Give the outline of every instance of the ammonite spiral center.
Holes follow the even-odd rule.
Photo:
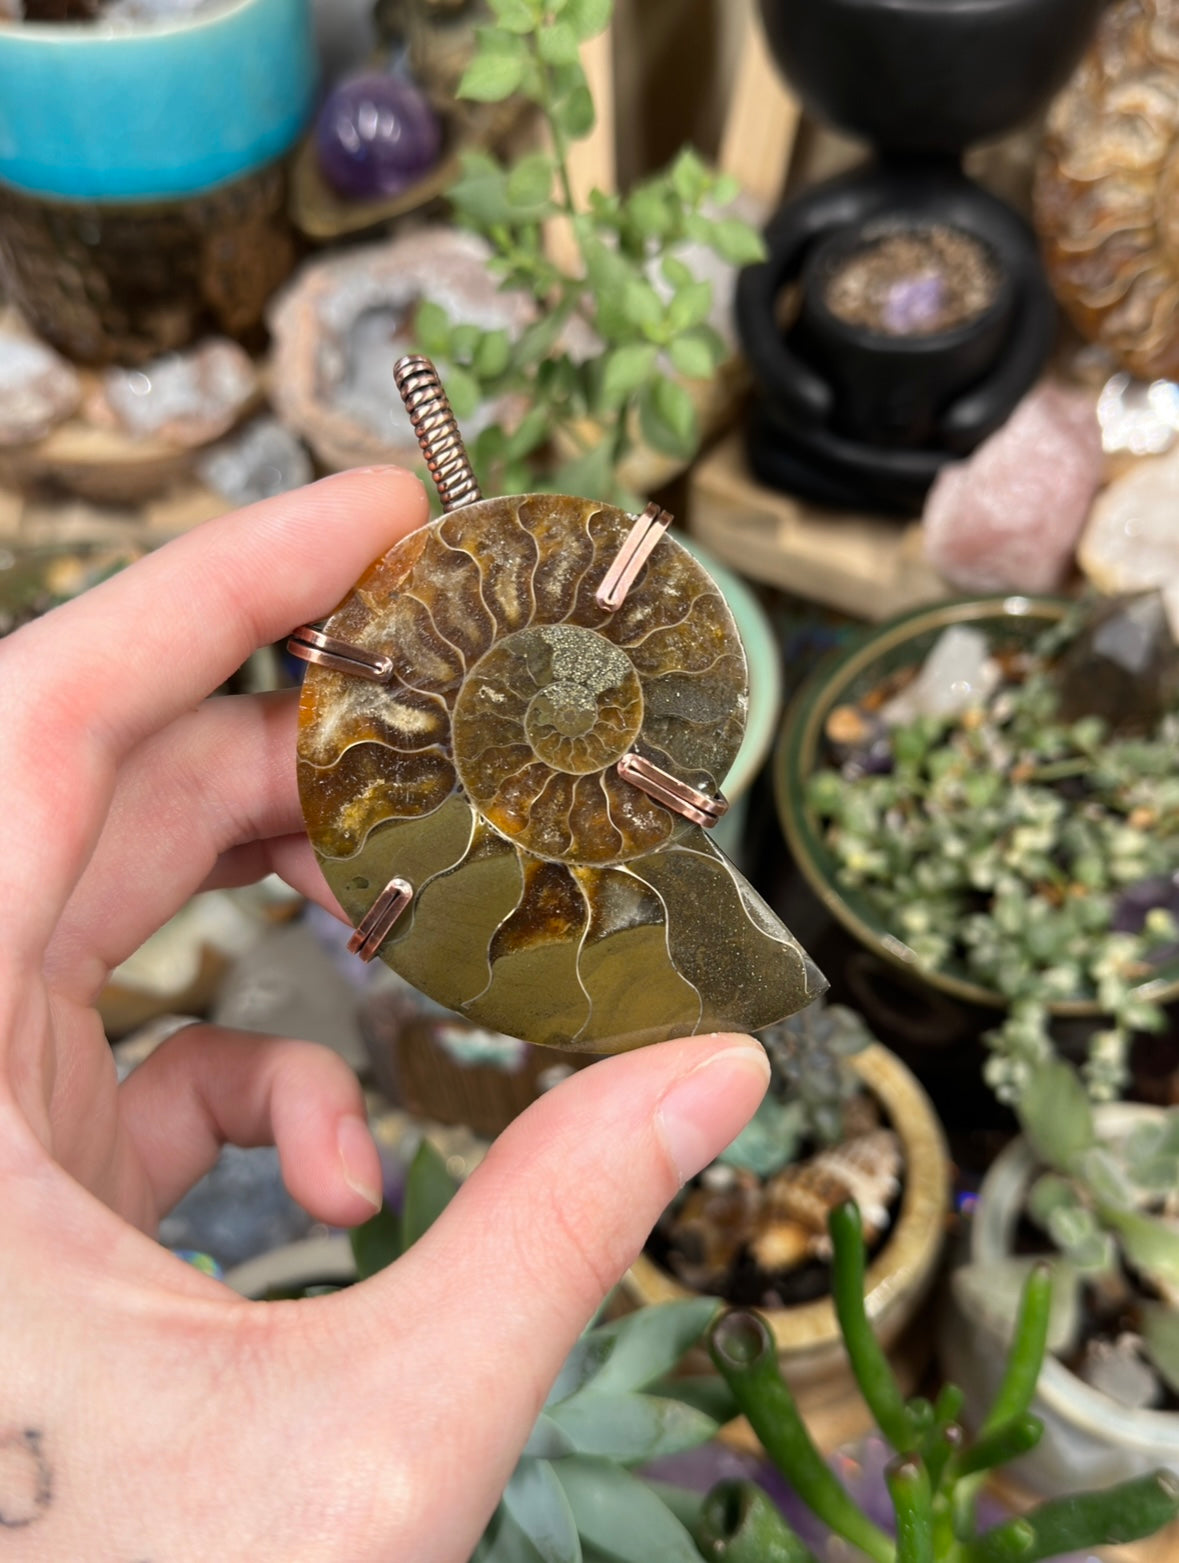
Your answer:
[[[531,778],[537,763],[568,777],[590,776],[614,764],[632,745],[642,726],[644,706],[639,678],[628,656],[594,630],[561,624],[529,626],[494,645],[475,666],[457,697],[453,715],[454,755],[459,778],[470,799],[503,831],[539,851],[552,850],[549,842],[530,839],[544,828],[533,811],[519,808],[521,778]]]

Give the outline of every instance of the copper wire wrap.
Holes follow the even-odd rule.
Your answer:
[[[672,811],[705,828],[715,825],[729,809],[728,801],[721,795],[712,797],[683,782],[655,764],[632,751],[622,756],[617,763],[617,772],[620,777]]]
[[[595,595],[597,605],[607,611],[614,612],[622,604],[650,555],[671,524],[673,517],[653,501],[636,521]]]
[[[450,512],[481,500],[482,496],[455,417],[437,371],[430,360],[420,355],[409,355],[399,360],[394,367],[394,378],[445,512]]]
[[[368,912],[358,925],[349,942],[348,950],[367,963],[373,960],[412,900],[414,892],[408,881],[395,876],[386,886],[373,903]]]
[[[393,660],[386,655],[376,654],[324,633],[312,624],[295,630],[287,642],[287,651],[293,656],[310,664],[323,666],[335,671],[379,683],[387,682],[393,671]]]

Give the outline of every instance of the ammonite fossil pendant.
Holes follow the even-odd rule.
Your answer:
[[[351,947],[368,960],[377,955],[431,998],[496,1031],[560,1048],[609,1053],[700,1031],[762,1028],[818,998],[825,984],[797,942],[706,834],[725,806],[719,788],[743,736],[748,685],[743,648],[727,605],[705,570],[666,532],[667,516],[653,507],[638,519],[608,505],[548,494],[482,500],[437,376],[427,360],[400,362],[396,375],[447,512],[375,562],[323,626],[297,631],[291,649],[310,663],[301,697],[298,763],[301,798],[311,840],[330,886],[357,930]]]

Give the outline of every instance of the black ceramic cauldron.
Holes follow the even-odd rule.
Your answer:
[[[1056,312],[1030,228],[1018,214],[962,175],[956,157],[970,143],[1012,128],[1064,82],[1084,47],[1104,0],[759,0],[766,31],[778,63],[812,114],[875,143],[877,161],[812,189],[784,207],[767,230],[768,260],[742,274],[737,297],[737,326],[760,388],[749,426],[750,465],[761,480],[823,503],[914,512],[941,466],[968,453],[1002,423],[1039,374],[1055,337]],[[832,330],[809,291],[817,280],[814,257],[823,247],[859,245],[886,226],[895,231],[928,229],[935,224],[977,239],[994,261],[999,279],[994,305],[966,328],[930,336]],[[787,288],[802,282],[803,301],[794,323],[781,326],[779,305]]]

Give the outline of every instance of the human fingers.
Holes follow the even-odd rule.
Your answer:
[[[10,961],[37,958],[96,840],[114,785],[118,761],[139,742],[194,705],[238,667],[252,650],[329,611],[372,560],[427,517],[426,497],[416,478],[395,468],[342,475],[201,526],[12,636],[0,648],[0,706],[6,713],[0,737],[0,768],[5,776],[6,808],[0,823],[0,899],[24,912],[6,948]]]
[[[328,886],[305,831],[301,829],[289,834],[244,845],[224,853],[200,889],[232,888],[255,883],[269,874],[274,874],[307,899],[316,902],[343,922],[347,921],[337,899]]]
[[[422,1426],[422,1503],[455,1471],[469,1472],[469,1503],[430,1515],[429,1545],[414,1563],[434,1563],[466,1557],[502,1488],[565,1356],[603,1298],[631,1261],[678,1185],[712,1159],[748,1120],[763,1095],[770,1074],[763,1050],[748,1037],[708,1036],[642,1049],[583,1070],[537,1102],[499,1137],[485,1161],[422,1240],[390,1271],[337,1297],[336,1341],[351,1361],[364,1363],[364,1415],[389,1424],[392,1438],[409,1382],[445,1386],[438,1399],[446,1412],[436,1428]],[[388,1347],[394,1322],[398,1350]]]
[[[197,890],[210,884],[224,855],[243,844],[257,846],[293,833],[302,825],[294,765],[297,694],[290,693],[210,699],[140,745],[123,763],[100,838],[52,936],[45,963],[46,976],[56,990],[82,1003],[91,1003],[110,973]],[[260,852],[255,858],[260,878],[267,858]]]
[[[157,1215],[165,1214],[215,1162],[224,1143],[242,1146],[277,1145],[285,1185],[294,1199],[317,1219],[336,1225],[353,1226],[372,1215],[381,1202],[381,1168],[378,1154],[365,1120],[363,1099],[357,1079],[341,1058],[320,1045],[204,1025],[191,1025],[167,1039],[121,1086],[121,1117],[152,1191]]]

